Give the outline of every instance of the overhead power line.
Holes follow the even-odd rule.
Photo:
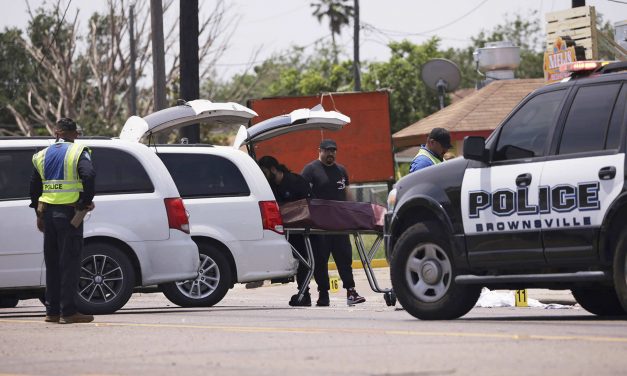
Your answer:
[[[369,24],[368,25],[377,30],[383,32],[391,34],[397,34],[407,36],[430,36],[429,33],[443,29],[452,25],[458,22],[471,14],[477,10],[489,0],[483,0],[483,1],[467,12],[461,16],[445,24],[429,30],[418,32],[409,32],[401,31],[379,28],[377,28]],[[452,39],[451,37],[447,39]]]

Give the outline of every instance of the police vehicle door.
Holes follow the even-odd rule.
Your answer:
[[[541,209],[541,216],[546,259],[549,264],[582,263],[599,259],[595,246],[603,219],[612,202],[621,192],[624,182],[624,148],[621,144],[624,137],[625,120],[624,113],[627,100],[627,86],[618,82],[606,82],[578,87],[568,111],[559,140],[552,155],[547,158],[540,185]]]
[[[472,267],[488,267],[493,266],[519,268],[528,266],[545,264],[542,247],[539,196],[539,187],[549,143],[560,113],[561,103],[565,97],[567,89],[538,93],[522,103],[497,131],[489,141],[487,146],[491,150],[490,161],[486,164],[474,162],[466,169],[462,186],[462,214],[469,262]]]

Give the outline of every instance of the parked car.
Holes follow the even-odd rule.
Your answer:
[[[318,109],[300,109],[285,115],[266,120],[249,128],[241,126],[233,146],[191,145],[185,144],[155,145],[154,150],[164,163],[174,180],[189,212],[191,234],[199,249],[201,262],[197,278],[173,283],[167,283],[160,286],[167,298],[179,306],[211,306],[221,301],[231,287],[239,283],[291,277],[295,274],[299,262],[293,257],[291,248],[283,233],[282,221],[275,198],[265,177],[253,158],[239,148],[285,133],[310,129],[340,129],[350,121],[347,117],[336,112],[329,112]],[[129,119],[122,133],[137,140],[150,138],[150,134],[165,129],[193,123],[247,123],[256,113],[248,108],[232,103],[214,103],[204,100],[195,100],[182,105],[159,111],[143,118],[136,117]],[[212,109],[202,112],[200,108]]]
[[[475,306],[482,287],[520,289],[529,287],[571,290],[578,303],[585,309],[597,315],[624,315],[627,311],[627,196],[626,180],[627,94],[627,63],[600,64],[587,62],[578,62],[570,66],[574,71],[572,79],[538,89],[525,98],[486,140],[480,137],[467,137],[464,142],[464,156],[411,174],[399,180],[389,196],[385,232],[386,253],[391,260],[391,280],[398,300],[409,313],[420,319],[453,319],[464,315]],[[584,72],[593,69],[587,78]]]
[[[100,314],[115,312],[127,302],[135,287],[156,285],[161,283],[196,277],[199,263],[198,249],[189,234],[189,225],[183,201],[166,167],[150,148],[141,143],[104,138],[94,139],[78,139],[76,143],[82,143],[91,148],[93,161],[97,172],[95,204],[97,208],[85,217],[84,233],[85,243],[76,307],[83,313]],[[42,298],[45,286],[45,270],[43,254],[43,235],[36,228],[34,210],[30,208],[29,183],[33,168],[31,159],[34,153],[52,144],[55,139],[49,138],[0,138],[0,210],[3,218],[0,233],[0,306],[8,307],[17,305],[19,299]]]

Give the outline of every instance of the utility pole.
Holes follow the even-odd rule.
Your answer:
[[[134,5],[131,5],[129,12],[129,23],[130,45],[130,77],[131,81],[130,94],[130,115],[137,115],[137,103],[136,80],[136,72],[135,68],[136,56],[136,48],[134,30]]]
[[[586,5],[585,2],[585,0],[572,0],[571,4],[572,4],[571,8],[581,7]]]
[[[198,0],[179,0],[180,4],[180,20],[179,24],[180,46],[180,56],[181,60],[180,69],[180,92],[181,98],[187,101],[194,100],[199,98],[199,74],[198,41],[199,33],[198,10]],[[187,138],[189,143],[200,143],[200,132],[198,123],[181,128],[181,137]]]
[[[359,50],[359,33],[360,29],[359,10],[359,0],[354,0],[354,61],[353,65],[354,75],[354,91],[361,91],[360,63]]]
[[[155,111],[163,109],[167,107],[165,75],[164,37],[163,34],[163,9],[161,0],[151,0],[151,17],[152,39],[153,71],[153,87],[154,109]],[[164,134],[156,136],[159,143],[165,142],[167,138]]]

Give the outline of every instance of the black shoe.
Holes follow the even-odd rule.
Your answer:
[[[311,296],[309,292],[308,291],[303,294],[302,300],[298,301],[299,295],[300,294],[296,294],[292,296],[288,304],[293,307],[302,306],[310,307],[312,305],[311,300]]]
[[[263,280],[261,281],[255,281],[246,283],[245,286],[246,289],[252,289],[261,287],[264,285],[264,281]]]
[[[351,306],[357,304],[362,303],[366,301],[366,299],[358,294],[355,288],[351,288],[347,289],[347,305]]]
[[[60,315],[48,315],[48,313],[45,317],[45,322],[53,322],[58,323],[60,319]]]
[[[323,291],[319,292],[319,297],[317,301],[316,306],[322,307],[326,307],[330,306],[330,302],[329,293],[327,292],[321,292]]]
[[[84,323],[88,323],[93,321],[95,316],[82,314],[77,312],[75,314],[67,316],[61,316],[59,319],[59,324],[63,324]]]

